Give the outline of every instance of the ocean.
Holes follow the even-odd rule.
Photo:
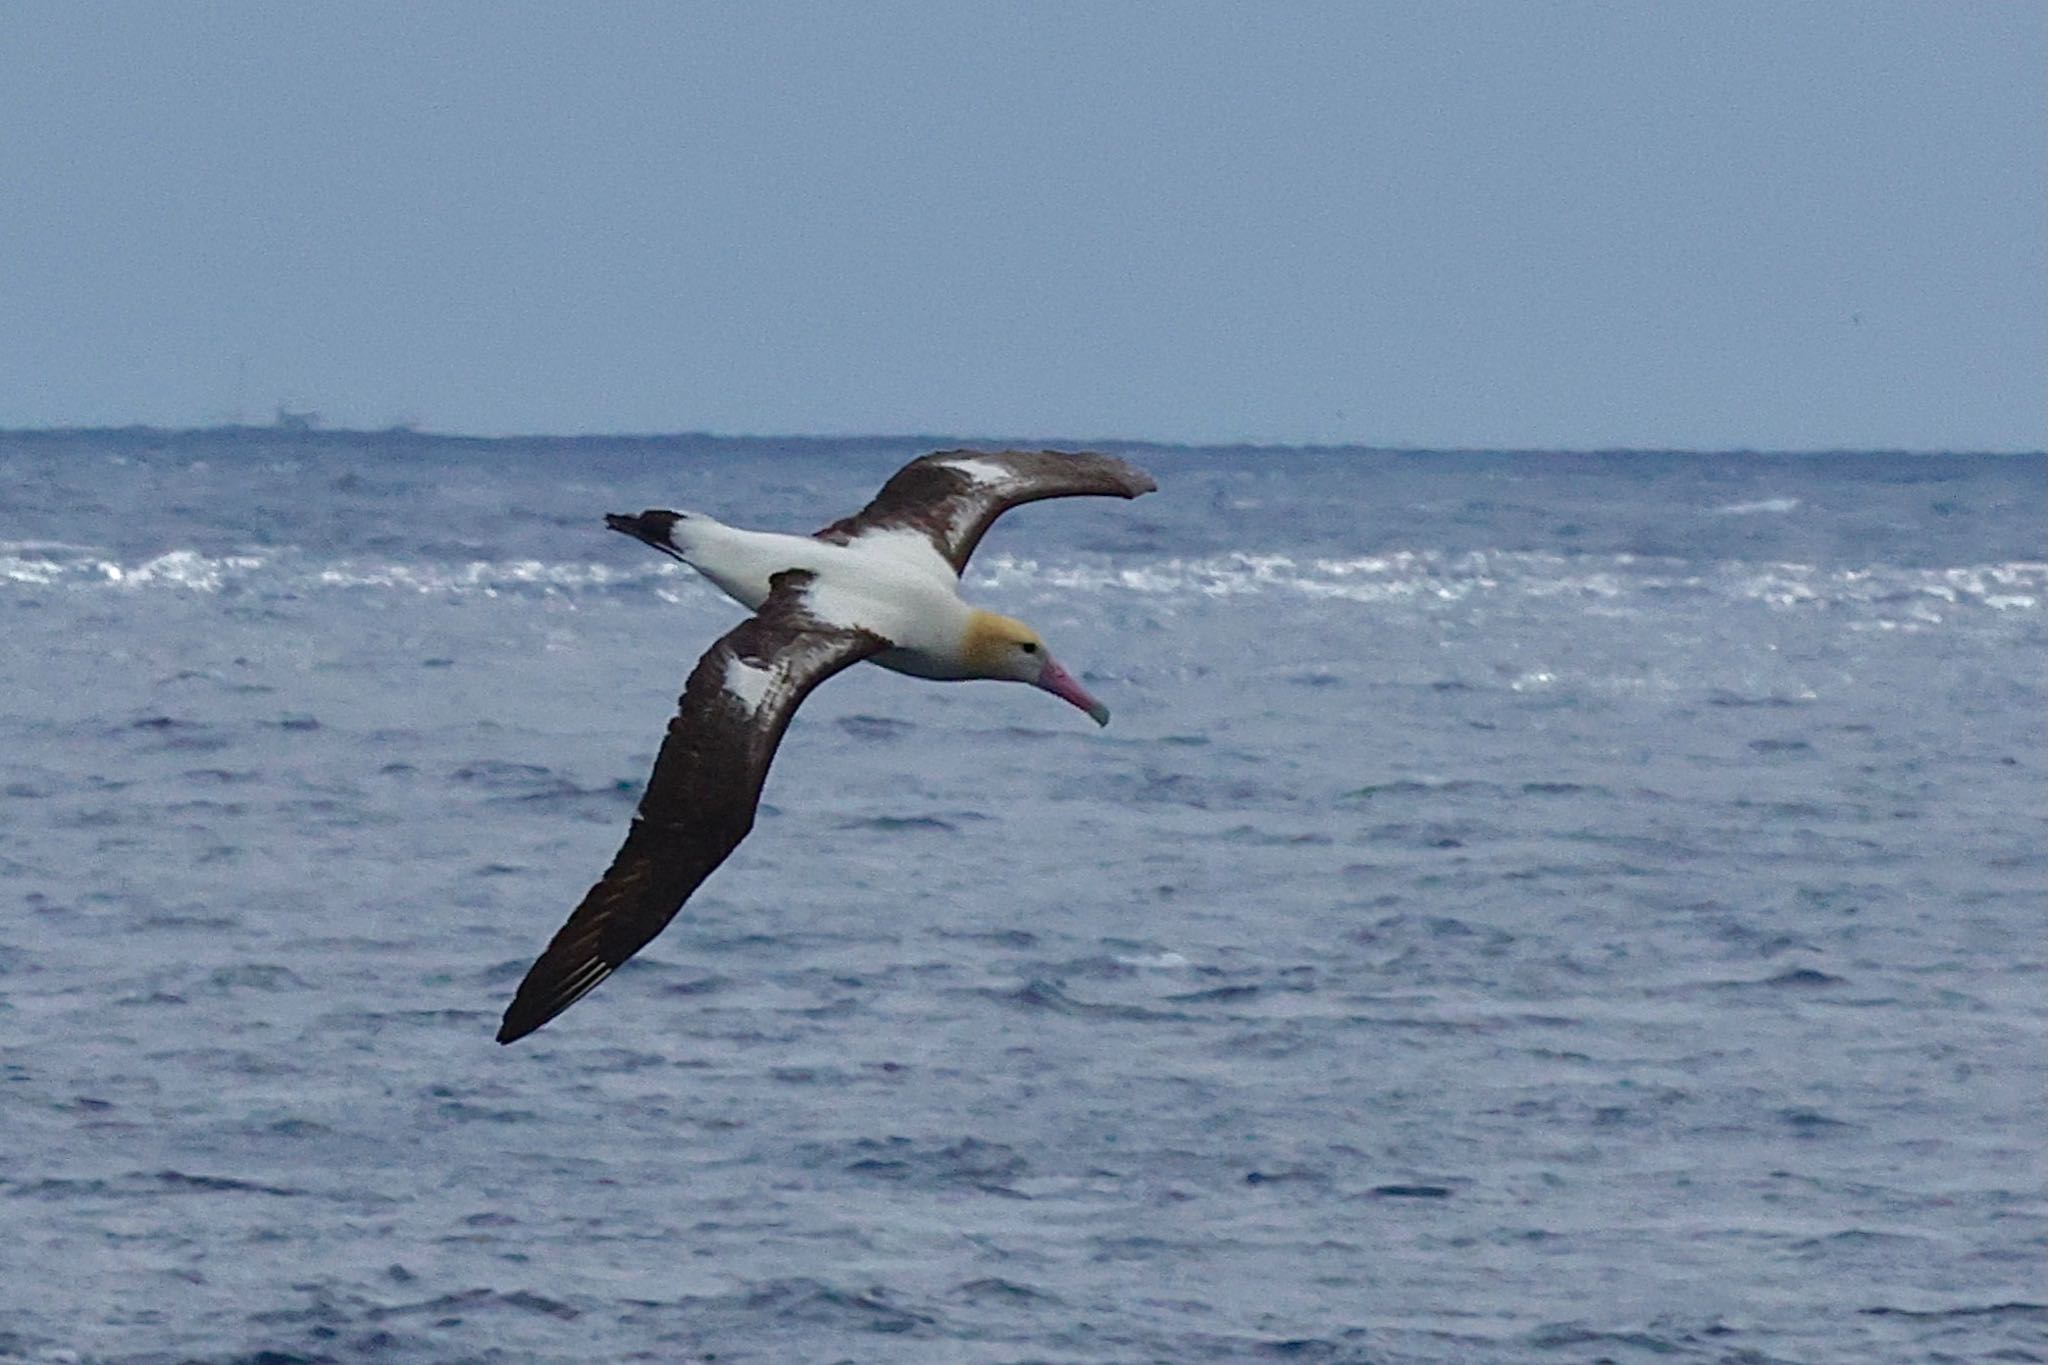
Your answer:
[[[862,666],[821,687],[788,733],[754,834],[644,954],[548,1028],[509,1048],[491,1037],[512,987],[616,849],[687,669],[739,610],[687,570],[604,528],[603,513],[680,506],[744,525],[807,532],[857,508],[920,440],[557,440],[233,431],[7,434],[0,456],[0,1359],[173,1362],[1812,1362],[2048,1360],[2048,800],[2048,462],[2041,457],[1475,453],[1118,448],[1159,478],[1153,497],[1036,504],[997,524],[966,579],[971,598],[1031,622],[1115,715],[1107,730],[1031,688],[920,682]]]

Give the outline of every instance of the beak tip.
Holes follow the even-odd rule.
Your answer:
[[[1106,726],[1109,719],[1109,709],[1093,696],[1055,661],[1048,657],[1036,681],[1036,685],[1083,711],[1100,726]]]

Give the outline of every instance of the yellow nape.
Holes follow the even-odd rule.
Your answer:
[[[1012,674],[1020,646],[1029,646],[1036,657],[1043,657],[1043,642],[1037,633],[1020,621],[986,610],[975,610],[970,617],[962,649],[963,659],[970,668],[983,675],[1000,677]]]

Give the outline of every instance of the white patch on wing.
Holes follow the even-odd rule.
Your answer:
[[[756,665],[736,655],[727,661],[723,690],[738,701],[751,714],[758,711],[768,694],[775,679],[775,669]]]
[[[939,549],[923,530],[909,527],[876,527],[864,531],[852,539],[845,548],[852,555],[847,565],[862,576],[881,577],[908,573],[950,584],[957,582],[957,576]],[[858,621],[833,619],[820,608],[815,593],[808,603],[815,614],[841,626],[862,624]],[[837,575],[820,574],[820,583],[830,586]]]
[[[977,484],[990,485],[1004,481],[1013,476],[1013,471],[1001,464],[969,457],[946,460],[944,466],[966,475]]]
[[[805,594],[804,607],[809,616],[822,624],[835,629],[872,628],[873,602],[871,598],[849,589],[834,578],[811,585]]]

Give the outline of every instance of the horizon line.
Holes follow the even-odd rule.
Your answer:
[[[681,442],[782,443],[909,446],[1091,449],[1096,448],[1195,451],[1476,455],[1482,454],[1573,455],[1700,455],[1808,457],[1835,455],[1937,457],[2048,457],[2048,448],[1928,448],[1842,445],[1801,447],[1630,445],[1441,445],[1356,441],[1291,442],[1247,439],[1186,441],[1124,436],[1098,436],[1089,438],[968,436],[957,433],[733,433],[708,430],[504,433],[491,435],[426,429],[408,422],[376,428],[320,425],[316,414],[310,414],[304,423],[216,423],[203,426],[160,426],[152,423],[0,427],[0,439],[109,437],[129,440],[216,436],[324,443],[366,438],[481,445],[546,443],[587,444],[606,442],[649,444]]]

